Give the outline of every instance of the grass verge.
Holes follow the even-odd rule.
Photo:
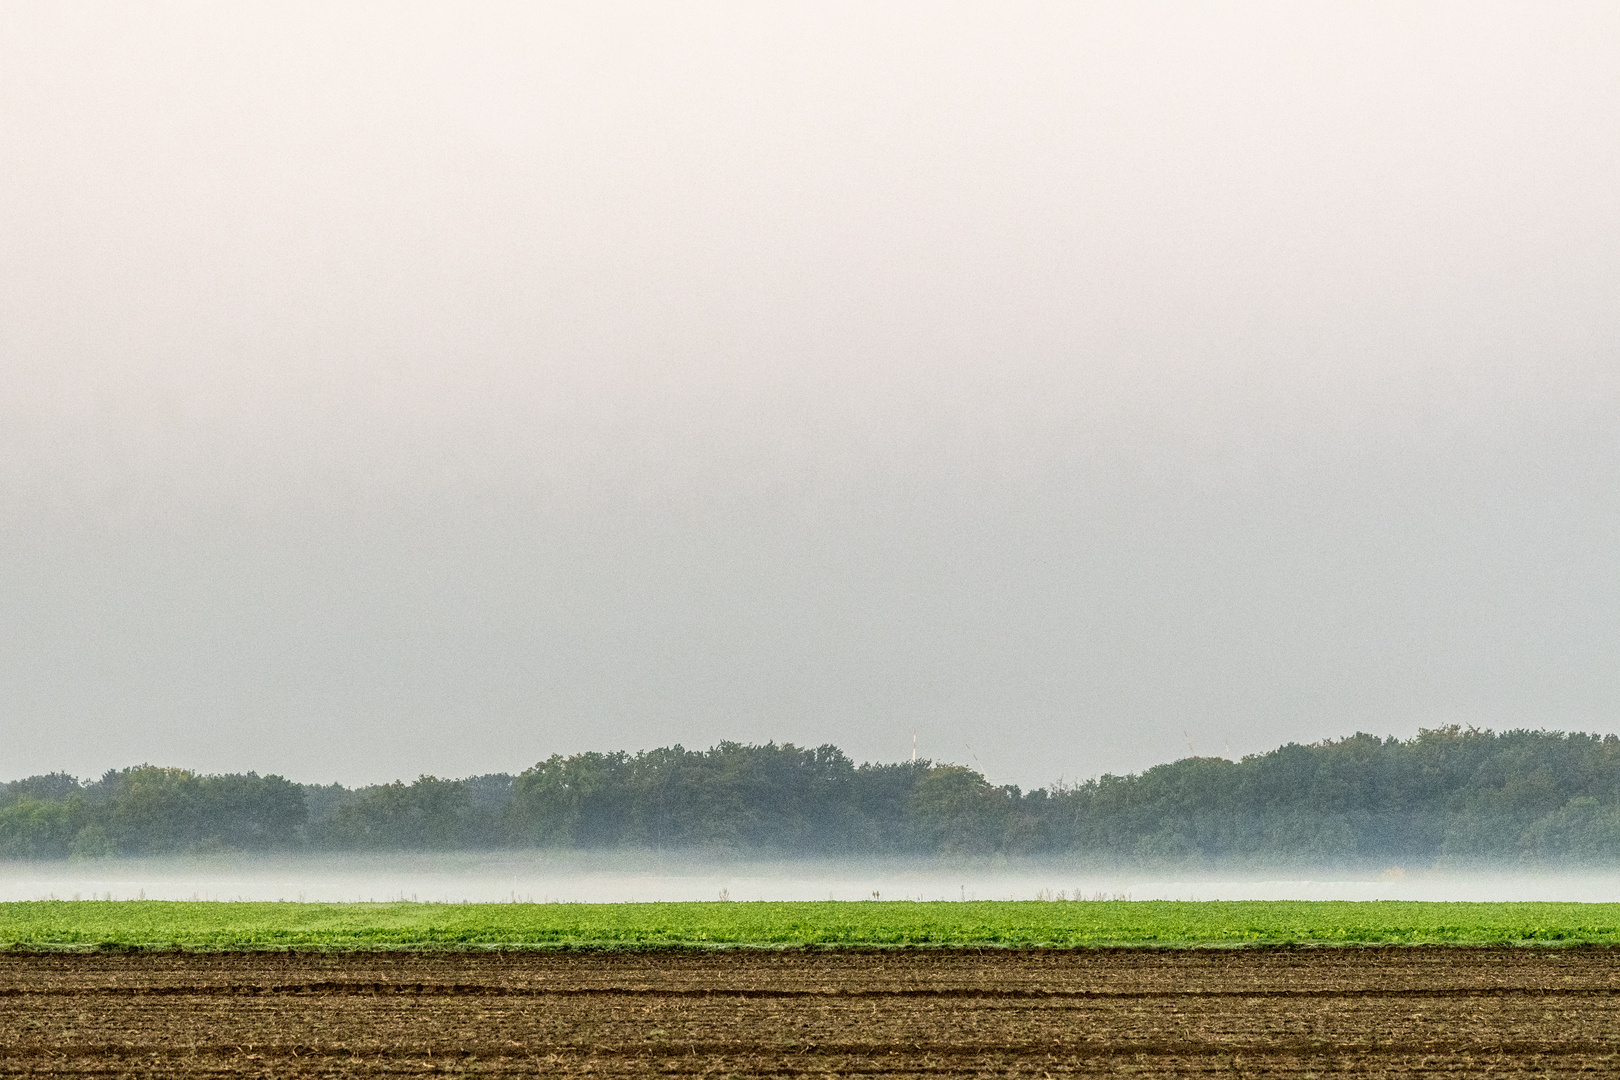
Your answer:
[[[43,901],[0,904],[0,948],[356,949],[771,946],[999,946],[1003,947],[1196,946],[1275,944],[1620,944],[1620,904],[1245,901],[981,902],[742,902],[588,904],[334,904],[131,901]]]

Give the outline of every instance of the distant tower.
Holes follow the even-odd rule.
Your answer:
[[[913,737],[913,744],[911,756],[912,763],[915,764],[917,759],[917,730],[914,728]]]

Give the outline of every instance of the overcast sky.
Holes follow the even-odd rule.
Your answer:
[[[72,3],[8,0],[0,15],[0,777],[148,762],[351,782],[520,769],[553,752],[768,740],[839,744],[859,760],[925,754],[1027,786],[1363,731],[1404,735],[1443,723],[1617,730],[1620,717],[1620,6],[1596,3],[727,3]]]

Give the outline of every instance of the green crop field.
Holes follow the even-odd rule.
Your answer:
[[[129,901],[42,901],[0,904],[0,947],[33,948],[338,949],[524,947],[791,946],[1196,946],[1284,943],[1343,944],[1369,943],[1546,944],[1620,943],[1620,904],[1353,902],[1129,902],[756,902],[581,904],[332,904]]]

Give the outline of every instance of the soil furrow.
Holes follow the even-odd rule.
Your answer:
[[[278,985],[184,985],[0,988],[0,998],[105,996],[122,997],[154,997],[331,996],[348,995],[361,996],[565,998],[671,998],[767,1000],[780,999],[937,999],[1035,1001],[1082,1001],[1246,998],[1269,999],[1512,997],[1582,997],[1605,998],[1620,996],[1620,987],[1516,987],[1277,989],[1128,991],[1020,989],[855,989],[797,990],[793,989],[600,987],[562,988],[464,984],[416,984],[345,982],[316,982]]]
[[[1254,949],[1250,950],[1023,953],[770,952],[595,954],[262,954],[0,955],[0,1075],[354,1077],[444,1074],[594,1076],[1191,1076],[1570,1076],[1614,1072],[1620,1064],[1620,950]]]

